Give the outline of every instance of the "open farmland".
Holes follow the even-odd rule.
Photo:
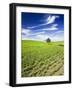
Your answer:
[[[56,76],[63,75],[64,73],[64,42],[51,42],[49,43],[37,41],[27,40],[23,40],[21,41],[22,43],[22,48],[21,46],[22,50],[22,59],[21,72],[21,76],[24,77],[32,77],[47,76]]]

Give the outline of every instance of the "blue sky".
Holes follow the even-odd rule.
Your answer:
[[[21,30],[22,28],[21,32],[22,36],[21,34],[22,38],[22,40],[31,40],[44,41],[48,38],[50,38],[52,42],[53,41],[64,41],[64,15],[62,14],[56,14],[42,13],[26,13],[22,12],[21,17]]]

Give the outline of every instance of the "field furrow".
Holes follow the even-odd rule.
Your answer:
[[[45,43],[37,41],[32,41],[28,42],[28,40],[22,40],[22,61],[21,72],[21,76],[24,77],[33,77],[37,76],[35,77],[46,76],[54,76],[63,75],[64,73],[64,46],[63,42],[52,42],[48,44],[44,42]]]

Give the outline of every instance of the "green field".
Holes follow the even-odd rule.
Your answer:
[[[21,77],[32,77],[47,76],[59,76],[64,74],[64,42],[52,42],[48,43],[39,41],[25,40],[20,41],[22,42],[22,48],[21,46],[22,50],[22,58],[21,73]]]

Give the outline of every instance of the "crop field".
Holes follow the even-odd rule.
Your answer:
[[[22,59],[21,63],[22,61],[21,70],[21,77],[33,77],[48,76],[57,76],[64,75],[64,42],[50,42],[48,43],[39,41],[25,40],[20,41],[22,42],[22,47],[21,45],[22,53]]]

